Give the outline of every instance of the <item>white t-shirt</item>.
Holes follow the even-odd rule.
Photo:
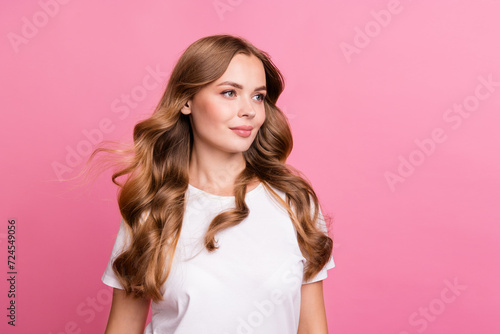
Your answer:
[[[186,209],[181,232],[170,274],[162,289],[164,300],[158,303],[151,302],[152,320],[145,329],[145,334],[162,333],[191,334],[195,333],[218,334],[297,333],[301,298],[301,285],[306,283],[303,279],[305,260],[299,249],[295,228],[286,211],[260,182],[257,187],[246,193],[245,201],[250,211],[249,216],[239,224],[217,233],[215,238],[218,249],[210,254],[203,246],[203,237],[212,219],[222,210],[235,208],[234,197],[214,195],[189,185],[186,195]],[[117,280],[111,266],[114,259],[128,243],[125,239],[125,226],[122,220],[108,265],[102,277],[104,283],[115,288],[123,288]],[[327,278],[327,269],[334,268],[333,256],[317,275],[307,283],[315,282]],[[319,223],[326,233],[322,212]],[[273,188],[284,200],[286,194]]]

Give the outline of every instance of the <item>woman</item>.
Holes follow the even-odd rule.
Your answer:
[[[111,257],[102,278],[104,283],[113,287],[113,298],[106,333],[326,333],[327,327],[322,286],[327,270],[333,267],[332,244],[315,192],[300,172],[285,163],[292,148],[292,136],[286,117],[275,104],[283,89],[283,77],[266,53],[258,49],[243,38],[227,35],[214,35],[200,39],[187,48],[174,68],[163,96],[151,117],[138,123],[134,129],[134,147],[130,149],[126,166],[113,175],[113,182],[121,187],[118,199],[122,219]],[[99,151],[119,153],[124,151],[98,148],[91,157]],[[152,320],[144,329],[151,302]],[[128,176],[123,185],[115,180],[121,176]]]

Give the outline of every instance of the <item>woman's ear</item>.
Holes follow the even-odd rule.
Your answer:
[[[181,112],[186,115],[187,115],[191,113],[191,103],[192,103],[190,99],[189,101],[185,103],[185,105],[181,108]]]

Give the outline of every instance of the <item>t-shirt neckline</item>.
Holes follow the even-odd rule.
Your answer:
[[[188,188],[194,193],[199,193],[205,195],[205,196],[217,199],[233,199],[236,197],[234,196],[223,196],[212,194],[200,189],[195,187],[188,183]],[[253,189],[249,191],[247,191],[245,197],[247,198],[252,196],[256,193],[257,193],[259,189],[263,187],[263,186],[262,182],[258,182],[260,183]]]

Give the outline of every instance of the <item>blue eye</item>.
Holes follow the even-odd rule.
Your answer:
[[[256,96],[260,96],[260,100],[258,101],[263,101],[265,99],[265,95],[263,94],[259,94]]]
[[[233,90],[227,90],[229,91],[225,91],[220,94],[224,95],[228,93],[232,93],[233,94],[236,92]],[[228,97],[232,97],[234,96],[230,96]]]

